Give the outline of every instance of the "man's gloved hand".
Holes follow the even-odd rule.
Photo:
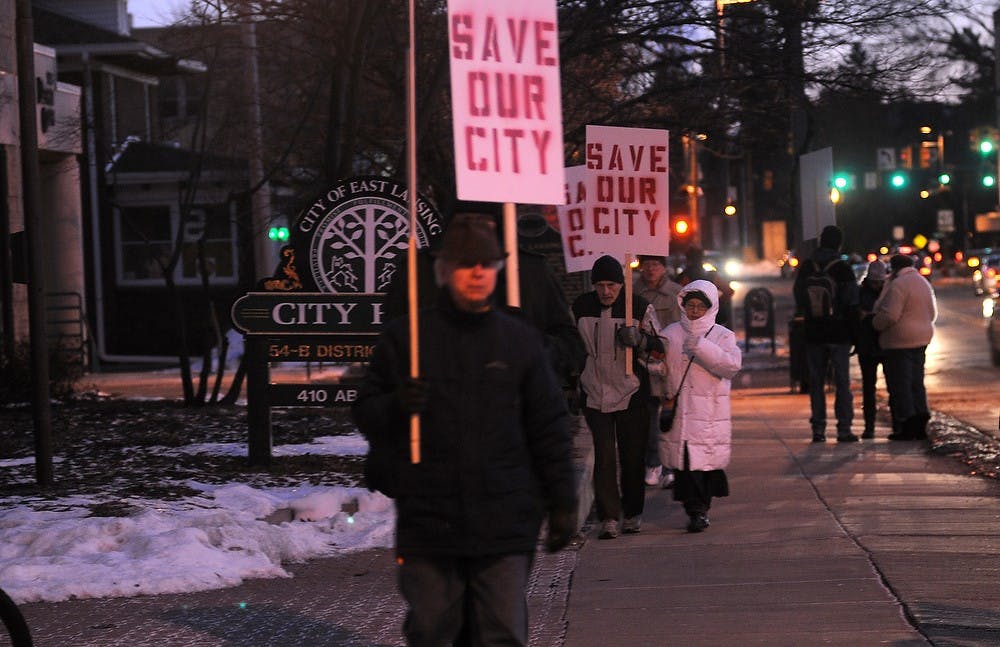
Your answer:
[[[700,337],[696,336],[688,336],[684,339],[682,348],[684,353],[689,356],[695,356],[695,351],[699,343]]]
[[[402,381],[396,389],[395,394],[396,399],[400,407],[404,412],[409,414],[420,413],[426,409],[429,399],[429,386],[427,382],[418,378],[408,377]]]
[[[549,511],[548,518],[548,527],[545,545],[548,552],[552,553],[557,552],[567,546],[576,532],[576,512],[555,508]]]
[[[643,350],[646,345],[646,339],[644,335],[637,326],[623,326],[617,329],[616,334],[617,341],[624,346]]]

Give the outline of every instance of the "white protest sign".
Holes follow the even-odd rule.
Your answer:
[[[587,226],[588,217],[585,182],[586,178],[586,167],[581,165],[565,168],[565,204],[556,207],[563,248],[566,269],[568,273],[590,270],[595,259],[593,252],[588,246],[587,234],[589,230]]]
[[[588,125],[586,129],[586,187],[588,219],[587,245],[594,252],[610,254],[622,259],[627,254],[665,255],[669,253],[669,224],[668,157],[669,135],[667,130],[595,126]]]
[[[545,204],[561,204],[563,197],[563,142],[556,0],[448,0],[449,46],[456,181],[458,197],[464,200]]]

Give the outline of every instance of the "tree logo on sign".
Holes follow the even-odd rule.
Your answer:
[[[343,182],[327,192],[300,216],[295,228],[296,235],[307,237],[309,266],[311,277],[318,291],[336,293],[384,293],[398,271],[402,270],[409,237],[409,213],[405,187],[383,178],[354,178]],[[417,243],[420,248],[426,247],[443,229],[442,219],[433,208],[421,199],[418,203]]]

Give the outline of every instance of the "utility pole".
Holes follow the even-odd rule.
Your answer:
[[[1000,131],[1000,65],[995,65],[994,89],[996,124]],[[993,20],[994,34],[1000,34],[1000,17],[1000,7],[993,12]],[[997,156],[997,169],[996,176],[998,180],[997,185],[998,195],[997,210],[1000,210],[1000,153]],[[1000,38],[995,38],[994,51],[995,61],[1000,61]]]
[[[32,392],[32,409],[35,440],[35,463],[36,479],[39,485],[49,486],[53,484],[49,361],[45,312],[45,285],[44,279],[46,259],[41,224],[35,82],[33,28],[31,0],[16,0],[16,41],[17,51],[20,143],[25,236],[28,248],[28,294]]]

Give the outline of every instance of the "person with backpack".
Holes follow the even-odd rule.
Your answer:
[[[855,442],[860,439],[851,430],[854,407],[849,372],[851,350],[858,321],[859,290],[852,268],[841,256],[840,249],[843,239],[843,231],[835,225],[827,225],[819,236],[819,246],[808,261],[801,264],[792,289],[797,310],[804,318],[804,337],[811,411],[810,420],[813,442],[826,442],[827,411],[825,389],[827,373],[832,369],[835,391],[834,408],[838,442]]]

